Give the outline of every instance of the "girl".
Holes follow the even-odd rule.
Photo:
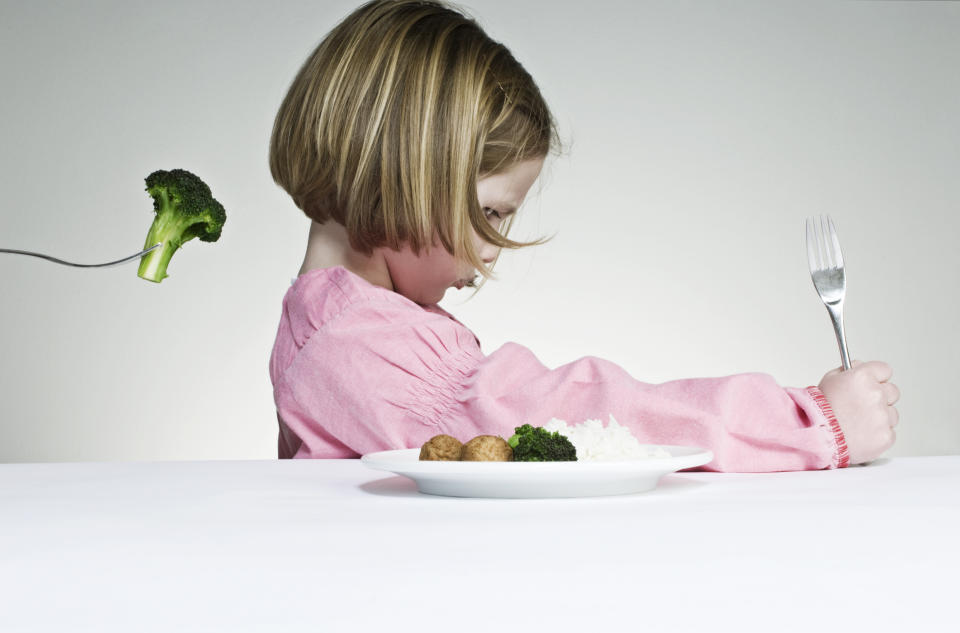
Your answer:
[[[554,120],[533,79],[503,45],[490,39],[474,20],[440,1],[376,0],[359,7],[327,35],[298,72],[277,114],[271,141],[270,165],[273,178],[312,221],[302,269],[286,295],[270,367],[278,416],[280,457],[345,458],[380,450],[418,446],[441,432],[465,440],[484,433],[509,437],[522,422],[541,426],[554,416],[574,422],[613,415],[643,443],[693,445],[711,449],[716,457],[705,470],[750,472],[834,468],[870,461],[893,444],[899,393],[886,363],[857,361],[850,371],[831,370],[816,387],[782,388],[769,375],[758,373],[644,384],[610,361],[589,357],[549,370],[526,348],[510,342],[487,356],[472,332],[436,304],[449,288],[473,287],[478,276],[487,279],[501,249],[533,245],[507,238],[512,217],[541,171],[545,158],[560,148]]]

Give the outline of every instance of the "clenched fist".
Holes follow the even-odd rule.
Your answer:
[[[891,382],[892,368],[887,363],[880,361],[863,362],[854,359],[849,370],[834,369],[825,374],[818,386],[829,402],[846,439],[851,465],[872,461],[893,445],[896,437],[893,427],[898,423],[899,413],[893,405],[899,400],[900,392],[896,385]]]

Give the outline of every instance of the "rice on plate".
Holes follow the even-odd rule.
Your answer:
[[[561,419],[553,418],[542,427],[546,430],[559,433],[567,437],[576,449],[577,459],[584,461],[613,461],[663,457],[672,457],[669,452],[658,446],[640,444],[627,427],[619,425],[611,413],[606,428],[600,420],[592,419],[571,426]]]

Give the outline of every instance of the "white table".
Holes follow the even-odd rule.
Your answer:
[[[409,480],[366,468],[358,460],[45,464],[0,464],[0,631],[269,631],[544,630],[539,624],[570,631],[960,631],[960,456],[893,459],[846,470],[766,474],[683,473],[667,476],[654,492],[621,497],[529,501],[442,498],[420,495]]]

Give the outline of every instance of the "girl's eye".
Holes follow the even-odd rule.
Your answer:
[[[485,215],[488,219],[494,217],[498,219],[502,219],[501,214],[497,211],[493,209],[489,208],[484,208]]]

